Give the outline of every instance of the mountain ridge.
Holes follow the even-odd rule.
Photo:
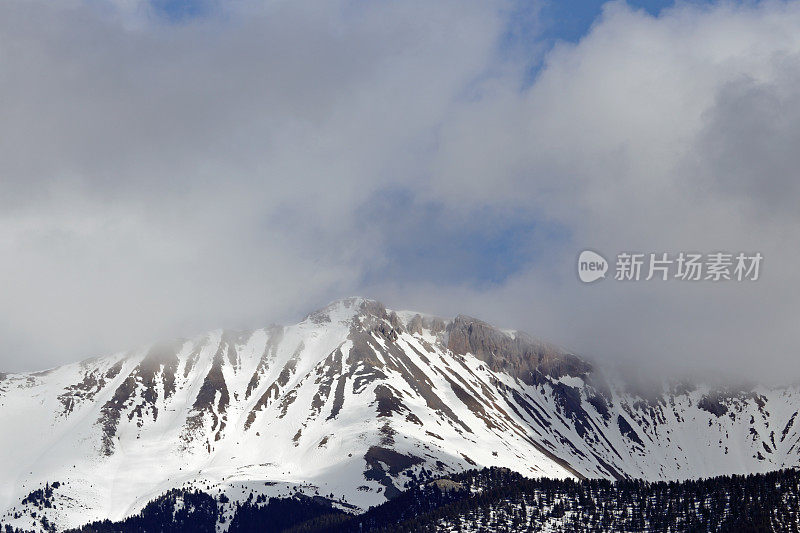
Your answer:
[[[324,497],[343,510],[362,510],[397,495],[411,479],[458,472],[478,466],[506,467],[530,477],[683,479],[720,474],[760,472],[798,465],[800,446],[796,407],[800,393],[796,387],[750,389],[735,394],[700,386],[663,386],[633,393],[629,384],[610,379],[592,362],[523,333],[505,331],[461,314],[449,320],[407,311],[391,311],[375,300],[352,298],[337,301],[309,315],[298,324],[247,331],[216,330],[198,338],[161,343],[130,353],[119,353],[31,374],[4,374],[0,380],[0,423],[6,430],[0,440],[0,477],[11,481],[0,486],[0,521],[30,527],[32,512],[61,527],[76,527],[91,520],[120,519],[137,511],[149,500],[168,489],[210,487],[236,500],[234,485],[242,484],[268,497],[299,493]],[[21,504],[27,494],[57,480],[56,508],[44,511]]]

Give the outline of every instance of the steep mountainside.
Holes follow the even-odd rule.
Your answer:
[[[585,360],[517,332],[502,331],[463,315],[449,320],[387,310],[375,301],[348,298],[316,312],[297,325],[246,332],[216,331],[197,339],[157,345],[135,353],[119,354],[32,374],[0,374],[0,522],[28,528],[41,526],[42,517],[62,529],[105,518],[119,519],[139,511],[149,500],[173,488],[200,489],[238,501],[251,492],[273,496],[297,494],[326,497],[342,510],[359,511],[397,495],[410,480],[458,472],[477,466],[505,466],[526,476],[679,479],[728,473],[762,472],[799,464],[798,389],[726,391],[658,384],[645,391],[605,378]],[[55,506],[45,507],[30,496],[48,485]]]

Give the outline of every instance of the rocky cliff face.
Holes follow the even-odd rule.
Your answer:
[[[460,315],[446,325],[447,337],[447,348],[453,353],[459,355],[472,355],[485,362],[491,370],[503,372],[513,376],[530,385],[549,378],[574,377],[585,377],[591,370],[591,364],[552,345],[534,339],[524,333],[516,332],[512,335],[505,333],[486,323],[476,319]]]
[[[529,476],[673,479],[770,470],[798,464],[800,434],[796,425],[798,389],[727,391],[667,384],[633,393],[630,384],[608,378],[582,358],[517,332],[509,333],[463,315],[450,320],[390,310],[371,300],[347,299],[311,314],[300,324],[243,332],[216,331],[202,337],[79,363],[36,374],[0,374],[0,522],[30,528],[44,517],[63,528],[102,518],[120,519],[172,487],[224,492],[234,501],[246,491],[275,496],[301,492],[328,498],[344,509],[363,509],[393,496],[410,481],[478,466],[504,466]],[[39,508],[28,495],[50,484],[55,507]]]

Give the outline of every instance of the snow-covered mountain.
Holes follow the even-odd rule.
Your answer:
[[[390,499],[412,479],[460,471],[477,466],[503,466],[528,476],[680,479],[728,473],[762,472],[800,464],[800,390],[793,388],[726,391],[656,382],[648,388],[608,378],[583,359],[518,332],[504,331],[463,315],[450,320],[387,310],[379,302],[353,298],[333,303],[297,324],[244,332],[216,331],[196,339],[156,345],[134,353],[123,353],[30,374],[0,374],[0,522],[28,529],[48,522],[64,529],[102,518],[119,519],[141,509],[148,501],[174,487],[197,488],[213,494],[224,492],[232,502],[252,492],[275,497],[301,492],[328,498],[341,508],[357,511]],[[40,490],[51,492],[52,507],[41,504]]]

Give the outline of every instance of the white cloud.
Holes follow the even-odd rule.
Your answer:
[[[325,300],[356,291],[361,271],[375,254],[372,235],[355,218],[357,208],[385,184],[420,176],[409,166],[420,139],[430,133],[465,85],[485,71],[502,25],[496,7],[477,2],[418,2],[356,5],[346,2],[323,2],[312,7],[278,2],[259,12],[229,12],[174,27],[151,19],[139,5],[117,12],[90,3],[5,2],[0,7],[0,117],[0,208],[0,277],[4,282],[0,313],[5,332],[0,336],[0,368],[31,368],[131,345],[155,337],[188,334],[220,326],[256,326],[272,319],[306,312]]]
[[[583,353],[667,362],[681,370],[707,368],[787,378],[800,370],[795,354],[799,339],[791,324],[797,321],[798,290],[795,270],[800,254],[793,243],[799,233],[796,139],[800,129],[796,116],[797,68],[800,63],[800,5],[777,3],[706,8],[684,5],[655,18],[612,2],[589,35],[576,45],[557,45],[530,89],[518,92],[512,80],[494,80],[482,101],[463,103],[443,125],[429,195],[504,210],[523,206],[569,231],[570,242],[546,250],[544,259],[494,290],[460,290],[467,298],[423,288],[418,297],[429,300],[431,307],[453,311],[442,299],[455,300],[474,312],[560,341]],[[575,282],[576,253],[588,247],[613,255],[620,251],[760,251],[766,256],[763,279],[751,285],[601,284],[590,288]]]
[[[149,338],[185,334],[220,326],[252,325],[305,312],[328,299],[353,293],[384,298],[391,305],[450,313],[466,312],[564,343],[585,353],[671,361],[675,365],[800,370],[794,362],[798,293],[794,271],[800,255],[794,242],[798,233],[796,156],[800,12],[798,3],[728,4],[712,7],[681,5],[655,18],[619,3],[609,4],[589,35],[576,44],[561,44],[549,53],[534,83],[524,88],[525,56],[498,48],[506,35],[508,5],[478,2],[312,3],[226,4],[207,17],[173,26],[159,22],[136,2],[117,12],[81,2],[59,6],[33,1],[0,4],[0,208],[0,276],[5,282],[0,310],[0,368],[31,368],[130,345]],[[449,285],[380,278],[365,287],[361,273],[380,269],[392,244],[385,224],[372,224],[368,216],[384,216],[405,228],[401,208],[377,214],[366,206],[394,190],[410,191],[415,201],[438,206],[454,226],[475,212],[522,213],[563,230],[566,238],[528,244],[540,248],[535,261],[500,284],[477,287],[457,278]],[[749,285],[616,284],[609,280],[587,287],[576,282],[574,260],[585,246],[610,255],[624,249],[761,251],[766,256],[762,281]]]

